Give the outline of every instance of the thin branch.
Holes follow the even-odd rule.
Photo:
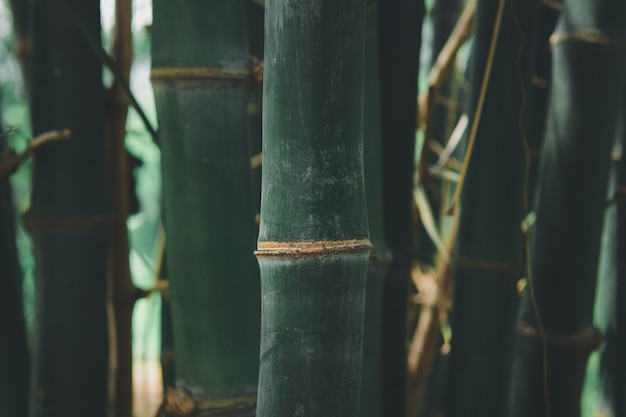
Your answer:
[[[447,313],[452,295],[453,280],[451,255],[447,257],[440,257],[435,271],[431,280],[432,286],[425,296],[416,330],[412,339],[407,360],[407,416],[414,416],[432,369],[432,365],[436,354],[440,338],[441,328],[447,319]],[[455,216],[453,226],[445,252],[449,254],[453,253],[456,245],[459,217],[457,212]]]
[[[17,169],[21,163],[35,151],[45,144],[56,140],[69,139],[72,135],[72,131],[69,129],[64,129],[62,130],[54,130],[42,133],[34,138],[30,141],[26,150],[17,154],[11,150],[7,150],[0,154],[0,182],[7,180]]]

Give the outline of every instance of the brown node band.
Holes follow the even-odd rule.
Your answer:
[[[582,43],[607,46],[619,49],[626,51],[626,41],[621,39],[615,38],[604,32],[594,29],[584,29],[573,32],[560,34],[555,32],[550,38],[550,44],[552,47],[564,43]]]
[[[244,412],[255,410],[257,399],[256,395],[234,397],[223,399],[208,399],[196,396],[186,389],[178,387],[169,387],[164,398],[165,409],[176,417],[201,417],[234,416]]]
[[[548,344],[570,353],[584,360],[603,343],[603,335],[600,330],[591,325],[583,325],[576,333],[564,335],[557,335],[545,332],[545,339]],[[538,329],[522,321],[518,321],[515,326],[517,333],[526,338],[533,340],[542,341],[542,334]]]
[[[465,257],[458,257],[456,260],[456,268],[471,270],[475,270],[497,274],[516,274],[521,272],[521,266],[519,263],[499,261],[491,261]]]
[[[63,217],[38,217],[32,216],[27,213],[22,217],[22,221],[26,229],[31,232],[37,232],[55,230],[84,230],[105,229],[108,223],[108,218],[104,216]]]
[[[370,251],[373,247],[368,239],[352,239],[348,240],[328,241],[321,241],[273,242],[258,242],[257,250],[253,253],[258,257],[302,258],[311,257],[318,257],[348,253],[360,253]]]
[[[157,68],[152,70],[150,78],[152,82],[167,82],[184,83],[188,82],[195,83],[204,81],[207,82],[227,82],[249,84],[253,82],[251,69],[247,68],[234,68],[212,67],[175,67],[171,68]]]

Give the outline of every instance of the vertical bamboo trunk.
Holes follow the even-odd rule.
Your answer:
[[[362,152],[363,112],[364,1],[360,0],[272,0],[266,2],[264,105],[264,161],[261,218],[257,256],[261,270],[262,294],[262,326],[257,417],[313,416],[352,417],[358,416],[366,275],[370,248],[364,190]]]
[[[528,195],[529,209],[531,209],[534,201],[539,164],[544,136],[549,98],[549,87],[551,82],[552,52],[549,42],[550,37],[554,31],[559,12],[545,3],[542,4],[540,15],[540,27],[535,50],[535,61],[533,73],[531,79],[531,87],[529,91],[529,122],[528,138],[530,154],[530,162],[528,184]]]
[[[603,333],[605,338],[604,342],[599,352],[598,381],[597,389],[598,395],[595,411],[597,415],[606,416],[622,416],[626,411],[623,395],[626,374],[622,357],[626,348],[623,319],[624,315],[624,288],[623,279],[624,269],[619,250],[623,250],[625,228],[622,203],[609,205],[606,209],[602,234],[602,244],[600,256],[600,264],[598,268],[598,283],[595,302],[594,321]],[[626,171],[621,164],[613,163],[609,188],[609,199],[615,196],[621,199],[626,181]],[[622,137],[624,136],[622,123]]]
[[[18,258],[18,254],[15,239],[15,216],[11,188],[8,181],[0,181],[0,285],[2,289],[0,293],[0,355],[0,416],[26,416],[28,400],[28,377],[29,359],[22,299],[22,273]],[[6,150],[6,138],[0,138],[0,154]]]
[[[132,379],[132,317],[134,304],[140,293],[132,282],[129,261],[129,241],[126,221],[131,211],[131,196],[134,191],[130,189],[132,175],[129,156],[125,148],[126,126],[129,100],[119,81],[115,80],[106,95],[107,136],[108,150],[108,169],[110,189],[109,260],[109,289],[111,350],[110,355],[111,382],[110,393],[112,402],[109,411],[111,417],[131,417],[133,406],[132,396],[133,392]],[[113,49],[112,53],[122,76],[129,80],[132,61],[132,32],[131,27],[132,9],[130,0],[116,0],[115,5],[115,25]]]
[[[360,417],[383,417],[381,398],[382,389],[381,378],[381,316],[383,283],[391,259],[386,247],[383,228],[382,165],[381,153],[382,149],[380,118],[380,101],[378,15],[379,2],[374,0],[366,3],[366,13],[364,89],[364,178],[370,238],[373,248],[370,257],[367,276],[363,348],[363,360],[360,411]]]
[[[552,42],[553,46],[553,61],[551,93],[543,152],[533,239],[530,287],[524,299],[516,342],[516,362],[511,416],[530,416],[575,417],[580,415],[580,396],[587,357],[600,343],[601,335],[592,325],[594,292],[612,146],[616,130],[619,105],[622,101],[626,60],[622,50],[626,29],[622,22],[626,14],[626,4],[604,1],[575,0],[566,1]],[[589,146],[588,137],[594,137],[593,146]]]
[[[10,0],[9,3],[13,17],[13,30],[15,37],[14,51],[19,61],[24,79],[26,85],[29,72],[28,65],[31,47],[30,18],[30,14],[32,6],[34,0]]]
[[[421,36],[421,26],[425,9],[422,1],[388,0],[380,3],[379,12],[381,112],[381,124],[383,144],[383,190],[384,234],[387,245],[393,256],[392,263],[384,283],[382,315],[382,371],[381,378],[383,415],[391,417],[405,416],[405,393],[407,342],[406,318],[411,264],[414,256],[412,214],[415,135],[417,106],[416,102]]]
[[[107,249],[107,190],[104,127],[104,104],[101,63],[72,20],[64,3],[60,1],[36,0],[34,4],[31,96],[33,133],[38,134],[52,129],[69,128],[73,131],[73,140],[47,144],[35,152],[31,207],[24,220],[33,237],[36,266],[35,323],[33,346],[33,377],[31,399],[31,416],[53,417],[86,415],[100,417],[106,416],[107,392],[107,322],[105,305]],[[98,40],[100,32],[99,1],[87,0],[73,4],[85,25]]]
[[[166,407],[175,415],[185,415],[184,399],[195,398],[194,412],[221,412],[225,415],[249,415],[254,412],[258,370],[259,324],[260,320],[258,270],[253,256],[255,229],[251,184],[248,118],[247,108],[251,81],[247,43],[245,2],[241,0],[221,0],[217,1],[189,0],[178,2],[162,0],[154,2],[152,57],[153,67],[152,77],[160,127],[163,177],[164,223],[167,240],[167,265],[175,349],[174,354],[177,390],[169,390]]]
[[[520,1],[502,3],[497,0],[478,0],[476,12],[476,28],[472,61],[472,93],[469,99],[470,132],[476,128],[474,145],[462,195],[455,270],[455,286],[452,309],[452,338],[447,380],[446,417],[477,416],[499,417],[506,415],[517,299],[516,285],[522,273],[523,238],[521,227],[523,216],[523,192],[526,95],[529,88],[532,48],[538,23],[539,1],[526,2]],[[491,70],[487,86],[483,80],[490,62]],[[492,40],[495,35],[498,39],[494,49]],[[484,102],[479,98],[484,90]],[[478,109],[482,104],[482,119]],[[501,18],[499,32],[497,21]]]

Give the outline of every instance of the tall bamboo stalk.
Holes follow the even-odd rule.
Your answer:
[[[46,144],[35,152],[31,207],[24,220],[33,237],[36,266],[35,311],[31,404],[33,416],[57,417],[75,415],[105,416],[107,400],[107,322],[105,306],[107,258],[107,185],[104,128],[104,100],[101,63],[71,18],[63,1],[35,0],[32,20],[33,36],[31,97],[33,133],[38,134],[52,129],[69,128],[74,132],[73,139]],[[84,0],[73,4],[83,23],[96,40],[100,35],[100,3],[95,0]]]
[[[621,357],[626,347],[623,322],[624,312],[624,285],[623,281],[624,263],[621,259],[619,249],[623,249],[625,228],[623,222],[624,210],[621,203],[609,205],[606,209],[602,234],[602,243],[594,312],[594,321],[605,336],[605,340],[599,352],[599,361],[597,377],[598,381],[597,389],[598,397],[595,407],[597,415],[608,415],[619,416],[624,415],[626,403],[622,395],[625,381],[626,371]],[[617,197],[618,203],[623,197],[625,188],[622,184],[626,183],[626,171],[621,164],[614,162],[611,171],[608,198]],[[623,123],[621,123],[621,136],[624,136]]]
[[[18,258],[18,254],[15,239],[15,214],[13,204],[12,191],[8,180],[0,181],[0,286],[2,290],[0,294],[0,337],[0,416],[27,416],[29,371],[29,360],[22,297],[22,273]],[[6,150],[6,138],[0,138],[0,154]]]
[[[622,100],[626,59],[622,51],[626,30],[622,22],[626,14],[626,4],[606,1],[574,0],[566,1],[553,39],[553,61],[551,95],[541,167],[531,261],[531,273],[518,327],[519,336],[516,341],[516,362],[511,416],[532,416],[573,417],[580,415],[580,396],[587,357],[600,343],[601,335],[592,325],[593,303],[603,216],[605,211],[607,183],[619,106]],[[594,137],[593,146],[589,144],[588,137]]]
[[[551,81],[552,59],[552,50],[548,41],[554,31],[559,14],[559,10],[554,10],[555,5],[551,7],[547,4],[556,4],[543,2],[540,14],[540,27],[535,49],[535,61],[529,93],[529,117],[528,142],[530,153],[530,162],[528,184],[528,202],[531,209],[535,198],[538,170],[546,124],[549,99],[549,88]]]
[[[378,0],[366,1],[365,61],[364,80],[364,178],[370,238],[373,247],[369,262],[366,288],[362,380],[361,388],[360,417],[383,417],[381,398],[382,389],[381,378],[381,316],[383,283],[391,259],[385,243],[383,227],[382,168],[382,142],[380,120],[380,94],[378,12],[379,4]]]
[[[363,338],[363,319],[367,265],[370,248],[363,178],[362,144],[363,126],[363,102],[364,0],[270,0],[266,5],[264,103],[264,161],[261,218],[257,256],[261,270],[262,294],[262,327],[259,382],[258,417],[323,416],[357,417],[361,380],[361,354]]]
[[[111,390],[110,394],[112,402],[109,411],[111,417],[131,417],[133,408],[132,393],[132,316],[134,304],[140,294],[132,282],[129,261],[129,240],[126,222],[131,210],[131,196],[134,191],[130,189],[132,175],[129,155],[125,147],[126,128],[129,100],[120,82],[116,79],[108,90],[105,98],[106,102],[108,157],[108,169],[110,188],[109,267],[109,290],[111,342],[110,347]],[[112,54],[123,77],[129,80],[132,61],[132,32],[131,28],[132,10],[131,0],[115,0],[115,27]]]
[[[208,413],[220,411],[230,415],[249,415],[254,410],[258,371],[259,324],[259,293],[258,270],[253,254],[256,231],[252,196],[247,105],[251,86],[246,28],[245,0],[221,0],[217,1],[187,0],[180,2],[161,0],[154,3],[152,56],[153,68],[152,76],[160,128],[163,176],[164,224],[167,240],[166,253],[175,350],[174,354],[177,389],[169,391],[166,407],[175,415],[185,415],[185,399],[195,398],[193,409]]]
[[[519,1],[477,0],[476,26],[471,75],[472,93],[469,98],[470,133],[475,129],[475,141],[462,195],[455,270],[455,285],[452,309],[452,341],[448,367],[446,416],[452,417],[476,415],[498,417],[505,415],[508,408],[508,383],[510,378],[517,294],[516,285],[522,274],[523,237],[521,227],[523,217],[524,148],[526,121],[526,95],[530,85],[534,39],[538,26],[539,1],[525,2]]]
[[[390,0],[381,2],[379,7],[380,25],[380,55],[381,123],[383,143],[383,190],[384,234],[386,242],[394,258],[384,283],[382,315],[382,370],[381,375],[383,414],[390,417],[404,416],[407,343],[406,319],[411,262],[414,256],[412,214],[415,134],[417,107],[416,101],[421,37],[421,26],[425,9],[422,1]]]

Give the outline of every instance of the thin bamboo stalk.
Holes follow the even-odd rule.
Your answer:
[[[264,161],[261,218],[257,256],[261,270],[262,294],[262,327],[257,417],[323,416],[357,417],[361,382],[361,358],[367,266],[370,249],[363,177],[362,141],[363,129],[363,70],[365,3],[361,0],[266,1],[264,101]]]
[[[26,416],[28,403],[29,367],[29,357],[22,298],[22,273],[18,258],[18,253],[15,241],[15,214],[13,205],[12,192],[9,182],[5,179],[0,181],[0,289],[0,336],[0,401],[0,415],[7,416]],[[6,138],[0,138],[0,154],[6,150]]]
[[[603,226],[594,311],[594,322],[605,336],[604,342],[600,348],[598,354],[599,359],[597,368],[588,367],[586,372],[585,385],[590,385],[584,389],[595,389],[598,395],[593,397],[596,402],[592,404],[585,404],[583,393],[582,407],[588,406],[592,408],[597,415],[620,415],[615,412],[616,406],[620,401],[620,395],[621,385],[617,385],[623,372],[620,347],[623,338],[620,329],[620,320],[617,314],[619,310],[620,300],[620,285],[618,274],[619,269],[618,242],[620,229],[618,225],[620,206],[616,204],[610,204],[606,209]],[[616,161],[612,165],[607,196],[609,200],[619,194],[618,178],[623,172]],[[626,175],[622,175],[622,180],[626,179]]]
[[[104,125],[104,93],[102,83],[102,64],[70,16],[64,3],[59,1],[35,0],[32,25],[33,35],[31,100],[33,132],[37,134],[53,129],[68,128],[73,132],[73,140],[49,143],[35,151],[31,207],[24,220],[33,237],[36,266],[35,311],[32,376],[31,415],[50,417],[76,415],[105,416],[107,405],[107,322],[105,303],[106,287],[107,234],[106,230],[108,209]],[[100,29],[99,1],[78,1],[74,6],[84,25],[99,41]]]
[[[566,1],[553,39],[553,64],[545,142],[543,148],[529,275],[529,288],[524,299],[517,329],[515,374],[511,410],[511,416],[563,416],[574,417],[580,415],[580,398],[587,357],[600,344],[602,336],[592,325],[594,293],[612,147],[623,91],[626,63],[623,48],[626,31],[621,21],[626,14],[626,4],[603,1]],[[594,137],[593,146],[589,146],[588,137]]]
[[[130,189],[132,175],[129,156],[125,147],[126,125],[129,103],[126,92],[116,78],[106,94],[107,137],[108,149],[108,169],[110,189],[109,264],[108,272],[109,294],[110,341],[111,401],[109,412],[111,417],[131,417],[133,408],[133,398],[132,371],[133,367],[132,348],[132,314],[135,301],[140,297],[140,293],[132,282],[129,261],[129,240],[126,222],[131,210],[131,195],[135,191]],[[112,53],[121,74],[126,80],[130,79],[130,72],[132,61],[132,32],[131,27],[132,9],[130,0],[117,0],[115,4],[115,26]]]
[[[180,2],[154,1],[152,57],[153,67],[152,78],[160,127],[159,136],[162,147],[164,226],[167,239],[166,254],[174,340],[174,357],[177,388],[168,390],[166,406],[173,415],[185,415],[187,402],[191,397],[192,411],[202,413],[222,412],[226,415],[249,415],[254,412],[258,370],[259,324],[259,293],[258,270],[253,254],[255,233],[250,160],[248,103],[252,80],[248,52],[245,0],[223,0],[217,1],[189,0]]]
[[[476,12],[476,30],[471,68],[473,92],[469,98],[469,114],[475,137],[472,158],[467,168],[461,201],[451,324],[452,328],[451,350],[448,364],[446,416],[452,417],[477,415],[499,417],[506,415],[508,408],[508,389],[511,367],[515,315],[518,298],[516,285],[522,274],[523,235],[520,226],[524,216],[523,207],[524,147],[527,104],[526,95],[530,85],[534,39],[538,29],[539,1],[525,2],[520,1],[478,0]]]
[[[393,260],[384,283],[382,315],[382,370],[381,374],[383,414],[390,417],[405,416],[407,333],[407,305],[412,260],[414,256],[412,215],[415,132],[417,121],[417,84],[421,38],[421,26],[425,10],[422,1],[391,0],[381,2],[379,6],[381,114],[383,173],[383,192],[384,234],[387,245],[393,255]]]

